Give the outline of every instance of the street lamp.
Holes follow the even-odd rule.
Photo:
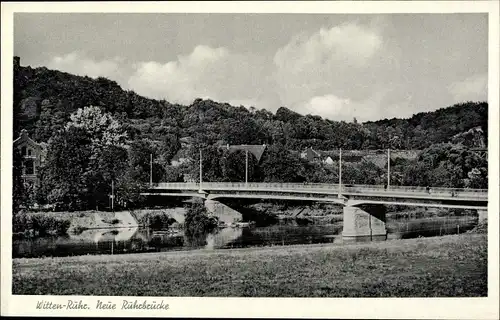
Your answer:
[[[152,153],[150,153],[150,187],[152,187],[153,183],[152,179],[153,169],[153,164]]]
[[[202,189],[202,149],[200,148],[199,152],[200,156],[199,165],[199,190],[201,193]]]
[[[388,148],[387,151],[387,188],[391,187],[390,186],[390,148]]]
[[[112,179],[111,188],[111,193],[110,197],[111,203],[111,208],[113,212],[114,210],[114,197],[115,199],[114,190],[114,179]]]
[[[248,149],[246,149],[246,156],[245,171],[245,185],[249,184],[248,183]]]
[[[339,179],[338,194],[338,198],[340,198],[342,197],[341,193],[342,185],[342,150],[340,147],[339,152]]]

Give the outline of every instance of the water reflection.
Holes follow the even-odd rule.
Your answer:
[[[206,239],[207,245],[204,247],[207,249],[212,249],[221,248],[225,247],[229,245],[234,241],[235,241],[243,236],[243,228],[225,228],[220,230],[216,233],[209,234]]]
[[[439,217],[427,218],[409,219],[390,221],[387,223],[388,239],[403,239],[419,237],[439,236],[444,235],[462,233],[473,229],[477,224],[477,217],[465,216],[461,217],[453,216],[451,217]]]
[[[159,230],[132,228],[87,230],[77,235],[73,234],[63,237],[52,237],[29,239],[17,239],[13,241],[13,257],[69,256],[74,255],[99,254],[113,254],[143,252],[153,252],[196,249],[202,248],[207,250],[230,248],[300,244],[327,243],[342,244],[342,220],[337,223],[313,225],[304,225],[283,222],[269,226],[249,228],[228,228],[220,229],[213,233],[194,238],[187,238],[181,229]],[[460,217],[450,217],[414,218],[391,220],[387,221],[388,239],[409,238],[423,236],[435,236],[465,232],[473,228],[477,223],[477,218],[468,216]]]

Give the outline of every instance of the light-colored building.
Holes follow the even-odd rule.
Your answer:
[[[310,147],[301,153],[301,158],[306,159],[310,162],[318,161],[322,161],[323,157],[321,153],[315,150],[311,147]]]
[[[334,164],[334,160],[329,156],[327,156],[326,159],[323,160],[323,163],[327,165],[332,165]]]
[[[41,144],[37,143],[28,136],[27,131],[23,129],[20,135],[13,143],[14,148],[17,149],[22,157],[22,178],[26,184],[33,186],[39,186],[40,182],[38,172],[39,174],[39,169],[44,160],[44,149]]]

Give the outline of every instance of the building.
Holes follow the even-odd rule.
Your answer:
[[[327,156],[323,161],[324,164],[329,165],[333,165],[335,161],[329,156]]]
[[[310,147],[301,153],[301,158],[305,159],[310,162],[317,162],[322,161],[324,157],[323,156],[321,153],[315,150],[311,147]]]
[[[40,166],[43,162],[44,158],[44,149],[41,144],[37,143],[28,136],[27,131],[23,129],[20,135],[13,143],[13,147],[18,150],[22,158],[22,178],[26,184],[33,186],[39,186],[40,182],[38,174]]]
[[[231,145],[227,144],[226,146],[221,146],[221,147],[226,149],[231,153],[238,151],[244,151],[254,155],[257,161],[259,163],[265,151],[267,146],[265,144],[261,145]]]
[[[187,163],[191,160],[189,156],[189,150],[187,149],[181,149],[172,157],[171,161],[171,165],[175,167],[177,167],[183,164]]]

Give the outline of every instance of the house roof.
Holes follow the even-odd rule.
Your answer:
[[[230,146],[226,146],[230,153],[232,153],[240,150],[247,151],[253,154],[256,158],[258,162],[260,161],[263,154],[264,153],[267,146],[265,145],[228,145]]]
[[[28,144],[29,145],[34,148],[42,150],[42,146],[33,140],[29,137],[27,132],[24,128],[23,130],[21,130],[20,136],[16,139],[13,141],[14,145],[18,145],[24,143]]]

